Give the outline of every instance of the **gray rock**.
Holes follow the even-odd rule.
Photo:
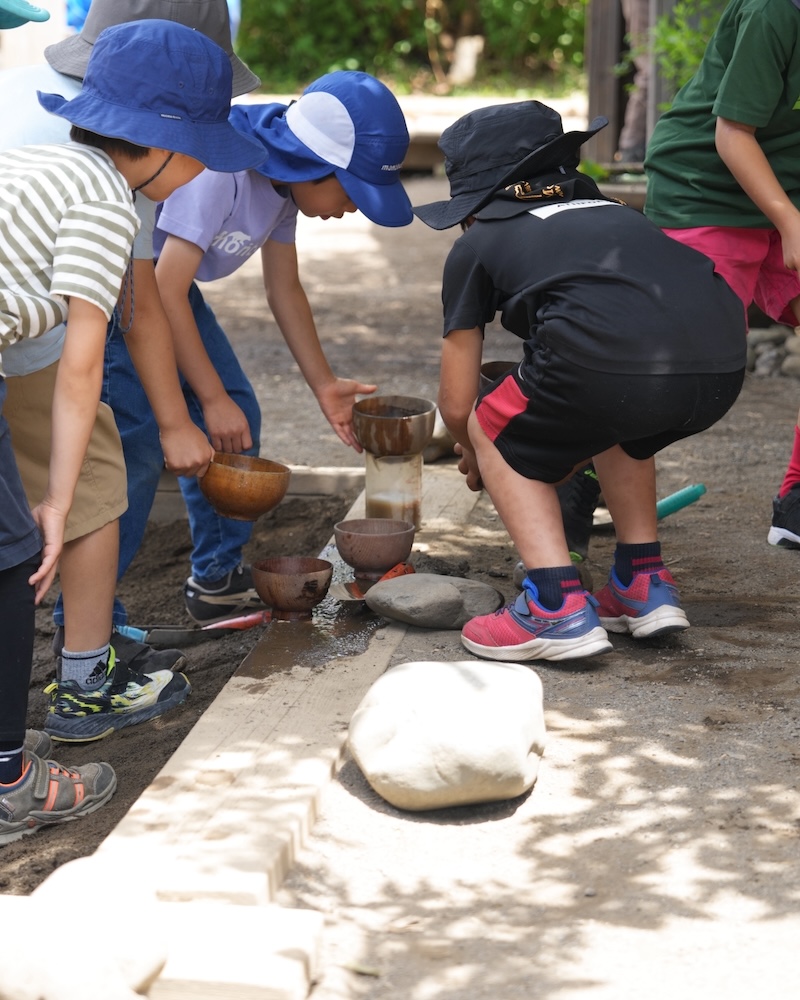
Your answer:
[[[424,573],[415,573],[378,582],[367,591],[366,602],[372,611],[385,617],[420,627],[446,629],[461,629],[471,618],[496,611],[504,602],[503,595],[494,588],[483,583],[463,578]]]
[[[755,356],[754,374],[761,376],[773,376],[779,374],[781,366],[786,354],[782,346],[778,346],[769,344],[761,344],[756,347]]]
[[[796,355],[800,354],[800,336],[794,335],[790,335],[783,344],[788,353]]]
[[[782,362],[780,370],[782,375],[791,377],[800,378],[800,353],[789,353]]]
[[[765,328],[751,328],[748,334],[748,342],[753,345],[768,344],[783,344],[787,337],[793,334],[792,328],[779,324],[775,324]]]
[[[389,669],[371,686],[354,714],[349,727],[348,742],[351,753],[373,790],[396,808],[415,811],[509,799],[521,795],[534,785],[545,743],[542,684],[537,674],[522,664],[466,661],[420,661],[400,664]]]

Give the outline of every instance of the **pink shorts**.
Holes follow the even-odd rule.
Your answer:
[[[777,230],[725,227],[698,227],[694,228],[662,230],[670,237],[703,253],[714,262],[716,272],[721,275],[747,308],[753,302],[772,320],[792,326],[797,326],[800,320],[789,304],[800,295],[800,276],[785,266],[781,238]]]

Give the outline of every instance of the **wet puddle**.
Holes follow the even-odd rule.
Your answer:
[[[371,612],[363,601],[339,601],[328,595],[313,611],[311,618],[291,621],[274,620],[268,624],[258,643],[235,672],[238,677],[263,679],[273,674],[290,670],[294,667],[323,667],[337,658],[359,655],[365,651],[373,634],[384,625],[383,619]],[[353,580],[352,570],[341,559],[332,543],[320,553],[320,558],[329,560],[333,565],[332,584]]]

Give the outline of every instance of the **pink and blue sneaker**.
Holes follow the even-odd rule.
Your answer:
[[[584,591],[578,591],[568,594],[560,609],[553,611],[542,608],[538,602],[538,592],[534,584],[526,578],[523,582],[523,591],[515,601],[494,613],[473,618],[462,629],[461,637],[463,645],[474,654],[489,659],[503,661],[524,661],[540,659],[556,661],[588,657],[608,652],[613,648],[598,618],[595,599]]]
[[[618,633],[628,633],[639,640],[689,628],[690,624],[685,613],[680,606],[678,593],[673,577],[665,567],[656,572],[635,574],[628,588],[622,585],[612,567],[607,584],[594,595],[597,601],[599,621],[607,630]]]

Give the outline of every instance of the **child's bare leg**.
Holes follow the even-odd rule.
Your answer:
[[[662,562],[660,546],[657,539],[657,521],[654,459],[641,460],[631,459],[618,445],[594,458],[594,464],[608,508],[614,522],[617,539],[613,570],[605,587],[595,594],[600,621],[605,628],[617,632],[627,632],[637,638],[646,638],[688,628],[689,623],[681,607],[673,578]]]
[[[119,519],[115,519],[98,529],[66,543],[62,553],[59,572],[64,606],[64,648],[72,652],[106,650],[112,631],[112,615],[116,583]]]
[[[656,485],[655,458],[644,460],[633,459],[619,446],[615,446],[594,458],[594,466],[600,482],[603,496],[613,521],[618,542],[628,544],[653,542],[657,540]]]
[[[526,568],[569,566],[571,562],[564,533],[562,516],[555,486],[521,476],[508,465],[483,431],[473,413],[469,419],[468,430],[480,469],[482,481]]]
[[[800,549],[800,412],[794,429],[792,450],[777,497],[773,500],[773,516],[768,538],[769,544],[789,549]],[[800,296],[789,304],[800,324]]]
[[[510,468],[480,427],[473,413],[468,421],[468,431],[483,481],[509,534],[528,570],[522,592],[514,603],[494,614],[478,616],[467,622],[462,631],[462,643],[476,655],[500,661],[523,661],[537,659],[560,661],[592,656],[609,651],[611,646],[593,605],[587,597],[570,557],[564,533],[563,520],[555,486],[525,478]]]

